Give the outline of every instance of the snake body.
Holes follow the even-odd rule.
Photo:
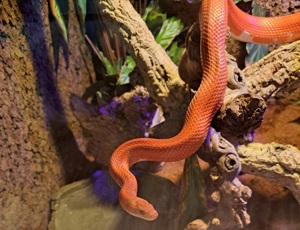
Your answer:
[[[137,196],[137,182],[135,177],[129,170],[132,165],[141,161],[159,161],[170,162],[185,159],[197,151],[202,144],[207,134],[212,118],[219,109],[224,98],[227,81],[227,67],[225,49],[225,42],[228,24],[229,25],[233,36],[241,40],[262,43],[271,43],[294,40],[300,38],[300,13],[290,16],[286,16],[269,19],[270,18],[257,18],[244,13],[236,7],[232,0],[202,0],[202,6],[200,10],[201,48],[201,59],[203,71],[202,81],[188,108],[182,130],[174,137],[167,139],[139,138],[128,141],[118,147],[112,155],[110,160],[109,169],[113,178],[121,188],[119,195],[119,201],[124,210],[134,216],[147,220],[153,220],[158,217],[158,213],[150,203],[143,199]]]

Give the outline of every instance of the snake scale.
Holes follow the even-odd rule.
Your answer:
[[[212,118],[219,109],[223,101],[227,82],[227,67],[225,51],[225,42],[228,25],[230,27],[231,35],[235,38],[242,41],[248,42],[269,44],[274,43],[281,43],[300,39],[300,13],[286,16],[268,18],[251,16],[241,11],[233,2],[233,0],[202,0],[202,6],[199,14],[201,35],[200,42],[201,52],[200,50],[201,63],[203,70],[203,76],[201,84],[189,105],[182,130],[174,137],[167,139],[139,138],[128,141],[118,147],[112,155],[110,161],[109,169],[113,178],[121,188],[119,194],[119,201],[124,210],[134,216],[147,220],[153,220],[157,218],[158,214],[154,207],[147,201],[137,196],[137,181],[134,175],[129,170],[132,165],[141,161],[157,161],[170,162],[184,159],[195,153],[202,144],[207,134]]]

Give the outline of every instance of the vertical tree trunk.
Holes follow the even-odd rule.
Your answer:
[[[94,74],[90,55],[84,41],[75,12],[74,1],[69,1],[67,8],[69,49],[62,43],[62,39],[58,39],[58,30],[49,12],[48,1],[28,0],[17,1],[3,0],[0,4],[0,141],[0,229],[46,229],[49,218],[49,198],[62,184],[84,177],[92,169],[81,153],[73,135],[80,135],[80,130],[76,121],[69,108],[69,93],[81,94],[94,78]]]

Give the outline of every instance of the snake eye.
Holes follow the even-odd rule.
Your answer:
[[[143,215],[145,214],[145,211],[141,210],[139,210],[140,214]]]

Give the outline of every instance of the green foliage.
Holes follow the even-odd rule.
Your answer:
[[[156,7],[153,2],[146,7],[145,12],[142,17],[142,18],[146,23],[149,29],[154,35],[158,33],[163,23],[167,18],[166,14],[165,14],[161,12],[160,11],[159,7]]]
[[[92,84],[86,91],[84,95],[85,98],[103,95],[108,99],[111,94],[111,90],[115,91],[114,95],[117,95],[116,89],[121,86],[122,90],[128,87],[130,80],[129,76],[136,66],[136,65],[132,57],[128,56],[124,53],[124,49],[118,39],[101,21],[101,17],[97,17],[99,21],[100,27],[96,26],[94,27],[98,29],[100,28],[102,36],[96,33],[97,44],[100,44],[101,48],[99,48],[85,35],[85,36],[92,49],[103,65],[105,69],[105,73],[102,77],[103,79]],[[155,3],[151,2],[146,8],[143,8],[144,13],[142,17],[153,34],[158,44],[160,44],[168,53],[173,62],[177,64],[183,51],[174,40],[184,27],[180,20],[174,17],[168,18]],[[62,0],[49,0],[51,11],[61,31],[61,35],[67,44],[68,39],[66,23],[60,6],[67,3]],[[82,32],[86,34],[85,27],[86,14],[93,14],[98,11],[93,8],[93,4],[88,4],[87,0],[74,0],[75,4],[81,26]],[[112,46],[117,49],[113,51]],[[145,3],[139,2],[143,5]],[[65,12],[66,15],[69,12]]]
[[[169,18],[164,21],[162,26],[159,32],[156,36],[155,38],[157,43],[161,45],[164,49],[167,49],[174,39],[181,31],[183,29],[183,25],[180,20],[181,19],[177,19],[174,17],[170,17],[172,18]]]
[[[175,64],[178,64],[182,53],[184,49],[185,48],[179,47],[178,46],[177,42],[173,42],[175,43],[172,43],[168,51],[167,52],[169,56]]]
[[[63,16],[62,10],[60,7],[60,5],[65,4],[67,3],[63,0],[49,0],[50,9],[52,14],[56,21],[60,30],[62,36],[66,44],[68,44],[68,37],[67,28],[64,17]],[[85,31],[84,25],[86,14],[86,4],[87,0],[76,0],[75,2],[77,9],[77,13],[78,11],[79,15],[82,31]],[[65,12],[66,14],[69,12]]]
[[[120,85],[129,84],[129,80],[130,78],[129,76],[132,71],[133,71],[136,66],[136,64],[131,56],[126,56],[126,59],[124,64],[123,64],[121,73],[120,77],[117,81],[117,85]]]
[[[246,63],[250,63],[249,64],[257,62],[259,60],[265,56],[268,52],[268,45],[255,44],[251,43],[247,43],[246,45],[246,49],[248,53],[247,57],[246,58]]]
[[[62,16],[61,10],[58,4],[57,0],[49,0],[50,7],[52,14],[54,17],[60,29],[61,33],[62,36],[66,44],[68,44],[68,38],[66,25]]]
[[[84,23],[85,25],[86,12],[87,14],[86,10],[87,10],[86,8],[87,0],[76,0],[75,3],[77,10],[77,11],[79,15],[80,22],[82,31],[85,32],[85,28]]]
[[[101,51],[97,49],[101,58],[101,62],[102,61],[104,65],[106,70],[106,74],[109,75],[118,75],[121,70],[122,65],[122,61],[119,59],[114,63],[112,64],[105,56],[102,51]]]
[[[168,49],[167,52],[170,57],[175,64],[178,64],[181,55],[184,49],[179,47],[177,43],[174,40],[178,34],[182,31],[183,25],[181,21],[175,17],[167,18],[166,14],[162,13],[160,8],[151,3],[147,7],[142,17],[145,22],[152,33],[155,37],[156,42],[161,45],[164,49]]]
[[[132,57],[127,55],[124,64],[122,64],[122,61],[119,57],[117,60],[114,64],[111,63],[100,50],[97,49],[97,51],[101,59],[101,60],[105,67],[106,71],[106,76],[116,77],[117,76],[116,84],[119,85],[129,84],[129,76],[130,74],[134,69],[136,65]]]

